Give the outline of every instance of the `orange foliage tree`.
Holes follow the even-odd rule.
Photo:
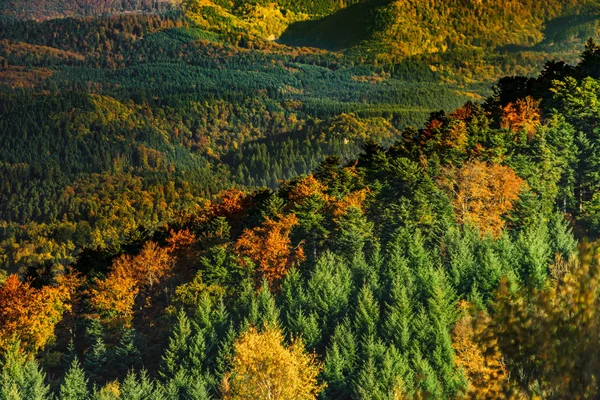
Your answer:
[[[128,326],[131,322],[136,297],[141,290],[145,288],[150,289],[164,278],[169,275],[174,265],[170,252],[171,248],[161,248],[154,242],[147,242],[137,256],[122,255],[113,262],[109,273],[104,280],[97,279],[90,291],[90,303],[93,309],[110,325],[121,324]]]
[[[339,217],[346,213],[349,208],[354,207],[358,208],[359,210],[364,211],[364,204],[370,192],[368,188],[359,190],[348,193],[345,197],[340,200],[332,200],[333,209],[332,213],[334,217]]]
[[[306,199],[316,194],[323,196],[323,192],[328,188],[320,182],[311,174],[300,179],[290,191],[288,197],[291,204],[300,204]]]
[[[517,131],[521,131],[525,130],[529,139],[532,139],[536,132],[538,126],[540,125],[541,113],[539,108],[540,100],[536,100],[530,96],[523,99],[519,99],[514,103],[509,103],[502,109],[501,127]]]
[[[234,188],[219,193],[220,203],[216,203],[211,206],[211,211],[214,216],[223,216],[227,217],[242,212],[245,208],[245,203],[247,199],[247,195],[238,189]]]
[[[45,286],[39,289],[32,287],[29,282],[21,282],[17,275],[10,275],[0,287],[0,349],[4,349],[14,337],[18,337],[23,348],[34,353],[41,349],[54,339],[54,329],[56,324],[61,321],[64,313],[71,310],[71,296],[73,292],[72,284],[76,279],[58,279],[56,284]]]
[[[505,224],[502,217],[513,208],[515,202],[518,198],[519,193],[526,188],[526,182],[518,176],[510,167],[477,161],[465,163],[461,168],[451,167],[445,169],[440,184],[452,194],[454,210],[457,221],[462,224],[469,222],[480,228],[482,232],[488,231],[496,237],[500,235]]]
[[[291,246],[290,234],[292,227],[298,224],[298,219],[293,213],[286,216],[279,215],[277,220],[267,219],[262,225],[251,230],[247,229],[245,230],[235,244],[236,251],[242,256],[247,257],[257,265],[258,273],[260,278],[265,278],[271,283],[277,284],[285,275],[290,266],[299,261],[304,259],[303,249],[299,246],[294,250]]]
[[[127,270],[128,263],[126,257],[121,257],[114,262],[111,271],[104,280],[97,279],[90,291],[90,304],[94,310],[100,314],[104,321],[111,325],[121,325],[129,326],[133,317],[133,307],[135,303],[135,298],[139,292],[138,283]]]

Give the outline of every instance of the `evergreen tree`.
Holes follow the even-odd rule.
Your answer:
[[[560,213],[553,213],[550,215],[549,228],[549,236],[550,234],[552,252],[560,256],[566,260],[576,251],[577,246],[577,242],[568,223]]]
[[[162,359],[162,367],[160,373],[163,378],[174,378],[176,374],[181,368],[181,363],[185,356],[188,348],[188,342],[192,334],[190,321],[183,310],[178,313],[177,320],[164,355]]]
[[[279,325],[279,311],[274,298],[270,291],[268,282],[264,280],[260,291],[258,292],[256,301],[257,303],[259,317],[257,322],[259,326],[269,326],[274,327]]]
[[[124,329],[118,344],[114,351],[115,355],[113,362],[116,364],[115,367],[119,372],[119,376],[125,374],[127,370],[132,369],[138,370],[142,365],[141,355],[135,343],[136,337],[135,329],[130,328],[128,329]]]
[[[3,399],[19,399],[44,400],[50,398],[50,388],[45,383],[45,373],[43,373],[35,359],[28,359],[27,355],[22,352],[20,348],[20,342],[17,340],[12,340],[3,355],[2,370],[0,374],[0,393]]]
[[[364,339],[377,336],[380,312],[378,303],[369,287],[365,285],[359,293],[355,310],[355,328],[358,335]]]
[[[329,252],[327,252],[318,259],[313,272],[306,286],[305,298],[310,300],[306,300],[306,311],[318,315],[319,327],[326,336],[330,336],[334,328],[346,314],[350,303],[350,296],[352,292],[352,286],[351,273],[347,265],[343,260]]]
[[[109,359],[108,351],[102,337],[96,337],[96,341],[90,350],[85,354],[84,369],[89,373],[90,377],[95,383],[101,383],[108,374],[106,369]]]
[[[331,399],[350,398],[351,392],[348,383],[352,381],[358,361],[357,345],[355,336],[348,322],[344,321],[335,328],[330,344],[327,349],[323,373],[324,378],[328,385],[325,391],[325,395],[327,399]]]
[[[72,362],[69,370],[68,370],[60,387],[59,398],[61,400],[85,400],[92,399],[88,388],[88,382],[84,371],[81,367],[77,358],[75,358]]]
[[[548,275],[548,269],[551,258],[550,241],[547,224],[541,220],[539,222],[525,231],[520,232],[517,243],[520,255],[520,276],[522,281],[527,283],[531,287],[539,288],[543,286]]]
[[[384,338],[402,352],[408,351],[411,337],[411,320],[413,312],[411,302],[410,293],[406,286],[402,284],[402,278],[398,277],[392,281],[392,285],[390,289],[390,299],[386,306],[386,310],[384,315],[383,328]]]

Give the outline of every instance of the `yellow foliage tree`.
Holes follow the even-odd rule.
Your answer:
[[[317,379],[322,367],[316,360],[314,355],[306,354],[302,341],[296,340],[289,346],[284,346],[284,339],[280,329],[273,327],[266,327],[263,333],[253,328],[242,334],[235,344],[235,351],[232,363],[232,370],[225,376],[221,387],[224,399],[229,400],[303,400],[316,399],[319,393],[324,389],[324,385],[318,385]]]
[[[105,321],[111,325],[120,325],[129,326],[133,317],[133,307],[135,303],[135,299],[139,291],[136,280],[122,266],[127,263],[121,257],[113,265],[113,269],[104,280],[96,280],[95,284],[90,290],[90,305]]]
[[[300,179],[296,184],[290,191],[288,196],[291,204],[302,204],[303,201],[309,197],[316,194],[323,196],[323,192],[328,188],[320,182],[311,174]]]
[[[470,382],[467,394],[467,398],[490,399],[502,398],[503,393],[503,385],[508,378],[501,354],[495,341],[491,341],[487,346],[483,346],[479,343],[479,339],[481,324],[474,326],[473,317],[467,309],[469,304],[462,302],[461,307],[464,311],[463,315],[457,322],[453,331],[453,346],[456,353],[456,364],[464,370]],[[480,314],[479,319],[485,319],[486,315]]]

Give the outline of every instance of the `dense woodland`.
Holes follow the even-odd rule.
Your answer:
[[[547,34],[532,32],[532,41],[494,41],[483,46],[456,42],[457,49],[385,60],[368,54],[362,44],[342,52],[290,46],[260,38],[260,11],[286,9],[285,21],[334,16],[364,7],[397,7],[399,2],[223,2],[185,2],[183,10],[67,18],[38,21],[14,18],[0,18],[0,400],[283,399],[594,398],[600,396],[600,313],[600,46],[590,38],[581,54],[575,43],[585,30],[554,42],[547,29],[564,32],[555,18],[581,22],[581,12],[567,16],[558,11],[585,6],[577,2],[562,2],[549,14],[534,8],[535,22],[523,17],[522,34],[532,22]],[[417,9],[435,25],[453,20],[436,1]],[[555,61],[546,61],[536,74],[528,74],[548,53],[550,42],[559,49]],[[514,22],[534,2],[516,10],[505,7]],[[531,46],[527,51],[496,48],[508,43]],[[505,72],[489,91],[485,82]],[[119,12],[143,3],[123,2]],[[577,63],[565,63],[577,52]]]
[[[278,187],[249,191],[226,189],[217,199],[195,204],[195,209],[179,212],[167,228],[141,232],[120,249],[87,251],[67,268],[29,269],[24,280],[10,274],[0,286],[0,345],[3,351],[0,393],[6,399],[166,399],[253,398],[308,399],[493,398],[501,397],[586,398],[598,395],[598,250],[594,245],[576,238],[595,238],[600,232],[599,162],[597,129],[600,68],[600,47],[590,40],[577,67],[550,61],[537,78],[503,78],[483,105],[469,102],[454,111],[433,113],[423,129],[406,128],[389,147],[367,138],[355,160],[328,157],[309,173],[281,183]],[[125,202],[143,194],[142,188],[131,187]],[[116,194],[100,179],[96,193]]]
[[[0,132],[0,167],[3,177],[0,187],[0,264],[11,271],[43,264],[56,267],[70,265],[82,249],[117,248],[144,230],[154,230],[172,221],[178,213],[193,211],[197,205],[231,186],[276,188],[281,181],[312,171],[325,156],[336,154],[346,160],[354,158],[367,137],[389,146],[399,137],[402,126],[421,126],[433,109],[458,107],[472,93],[454,85],[440,85],[440,77],[419,62],[408,61],[386,67],[360,66],[336,53],[291,48],[262,42],[244,47],[229,43],[212,33],[189,27],[189,22],[179,14],[161,15],[124,15],[81,20],[68,18],[45,21],[8,21],[0,25],[2,68],[0,75]]]

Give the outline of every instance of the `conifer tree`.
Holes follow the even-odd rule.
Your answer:
[[[142,362],[141,355],[135,343],[136,335],[135,329],[130,328],[126,328],[122,333],[118,344],[114,351],[115,355],[113,361],[116,365],[117,370],[123,375],[127,370],[132,369],[138,370]]]
[[[92,399],[88,387],[88,382],[84,371],[81,367],[77,358],[75,358],[72,362],[69,370],[68,370],[60,387],[59,398],[61,400],[85,400]]]
[[[540,219],[535,225],[520,233],[518,239],[517,243],[520,255],[520,274],[521,280],[527,283],[530,287],[541,288],[544,284],[548,275],[548,269],[551,259],[551,254],[550,241],[547,224]]]
[[[279,311],[277,306],[275,302],[275,299],[270,290],[268,282],[264,280],[260,291],[258,292],[256,302],[257,300],[258,313],[259,317],[257,321],[259,326],[275,326],[279,325]]]
[[[413,312],[410,295],[410,293],[402,283],[401,277],[397,277],[392,283],[390,290],[390,299],[386,306],[383,323],[383,333],[388,342],[393,345],[402,352],[408,351],[411,337],[411,320]]]
[[[378,302],[369,287],[365,285],[361,290],[358,296],[355,312],[355,328],[358,335],[363,339],[376,336],[378,328],[380,311]]]
[[[162,367],[160,373],[163,378],[173,378],[179,370],[181,366],[181,360],[185,357],[188,346],[188,342],[192,334],[190,321],[184,311],[180,311],[178,314],[176,323],[171,336],[169,342],[162,359]]]
[[[550,215],[549,226],[549,234],[552,246],[551,247],[553,252],[566,260],[576,251],[577,242],[568,223],[560,213],[553,213]]]
[[[329,252],[320,257],[316,264],[313,272],[306,286],[306,305],[307,311],[313,312],[319,317],[320,328],[324,334],[330,335],[333,331],[334,327],[338,324],[346,313],[350,302],[350,297],[352,290],[352,278],[351,273],[347,265],[343,260]]]
[[[3,355],[2,368],[0,375],[0,394],[2,398],[11,399],[18,399],[45,400],[50,398],[50,388],[45,383],[45,373],[40,369],[36,360],[30,358],[20,350],[20,342],[17,340],[12,340]]]
[[[84,368],[89,374],[91,379],[97,383],[99,383],[107,376],[107,372],[106,368],[109,360],[109,355],[106,346],[102,337],[96,337],[96,340],[91,349],[85,354]]]

